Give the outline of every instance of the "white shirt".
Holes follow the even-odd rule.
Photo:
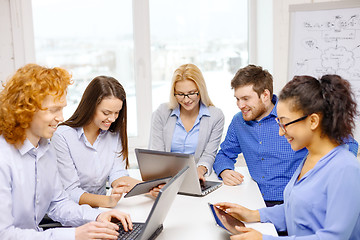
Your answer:
[[[114,133],[102,130],[92,146],[86,138],[83,128],[74,128],[63,125],[58,128],[51,140],[56,150],[57,159],[59,172],[65,189],[70,195],[75,202],[79,202],[81,195],[86,192],[94,194],[106,195],[106,181],[112,182],[120,177],[129,175],[125,167],[126,163],[120,153],[122,149],[121,141],[119,137],[119,133]]]
[[[0,208],[0,233],[1,239],[75,239],[75,232],[73,228],[57,228],[44,231],[37,226],[46,213],[54,220],[58,221],[67,226],[79,226],[95,219],[102,212],[97,209],[93,209],[87,205],[80,206],[73,201],[69,199],[68,195],[64,190],[59,177],[56,164],[56,158],[54,150],[48,140],[42,138],[37,149],[26,139],[22,147],[18,149],[6,142],[2,135],[0,138],[0,197],[1,201]]]

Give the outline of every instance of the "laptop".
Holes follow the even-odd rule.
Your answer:
[[[133,230],[125,232],[120,222],[119,225],[119,235],[118,239],[141,240],[151,240],[156,238],[160,234],[163,229],[163,222],[177,194],[189,168],[186,166],[177,173],[160,191],[153,205],[151,210],[145,223],[133,223]]]
[[[176,153],[162,151],[158,151],[145,149],[140,149],[136,148],[135,152],[138,163],[139,168],[141,175],[143,181],[146,181],[174,176],[177,172],[185,166],[190,166],[186,177],[182,185],[181,185],[179,193],[181,194],[193,196],[204,196],[215,190],[223,184],[220,182],[212,181],[208,181],[200,182],[198,176],[194,156],[190,154]]]
[[[229,233],[230,235],[241,234],[242,232],[237,231],[234,226],[245,227],[245,224],[241,221],[237,219],[229,214],[210,203],[208,203],[209,206],[216,225],[217,226]]]

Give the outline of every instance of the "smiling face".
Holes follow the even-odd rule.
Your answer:
[[[178,102],[184,110],[189,111],[195,110],[195,109],[199,107],[200,95],[192,94],[194,95],[184,96],[185,97],[176,95],[176,98]],[[198,89],[196,85],[193,81],[189,80],[180,80],[182,81],[177,81],[175,85],[175,91],[174,89],[175,94],[184,94],[199,93]]]
[[[315,133],[315,129],[318,127],[318,123],[313,121],[316,114],[313,114],[302,120],[286,126],[286,132],[279,127],[279,135],[284,136],[291,145],[291,148],[295,151],[299,150],[310,145]],[[279,101],[277,105],[277,110],[278,118],[281,124],[286,124],[298,119],[302,118],[305,114],[301,111],[292,111],[292,100],[287,100],[285,101]]]
[[[104,98],[96,108],[94,116],[90,124],[94,125],[97,129],[106,130],[108,130],[113,122],[118,118],[120,110],[121,110],[123,105],[123,101],[113,96],[105,98]]]
[[[62,109],[67,105],[66,98],[65,94],[59,99],[54,96],[50,95],[46,96],[42,103],[42,108],[45,110],[39,110],[36,112],[34,114],[32,122],[30,124],[30,128],[26,130],[26,135],[30,142],[35,146],[37,146],[40,138],[44,138],[49,139],[51,138],[56,129],[58,124],[63,121],[63,114]]]
[[[234,90],[234,95],[237,101],[237,105],[240,110],[245,121],[259,120],[266,116],[267,112],[266,106],[265,103],[264,94],[261,94],[259,98],[258,94],[253,90],[253,85],[247,85],[245,86],[239,87]]]

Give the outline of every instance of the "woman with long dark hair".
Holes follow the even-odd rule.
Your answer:
[[[138,181],[129,177],[126,169],[129,165],[128,159],[127,114],[126,94],[122,85],[114,77],[98,76],[91,81],[87,87],[78,106],[73,115],[58,128],[52,140],[54,144],[57,154],[58,167],[65,189],[70,195],[72,199],[80,204],[88,204],[93,207],[114,207],[120,199],[123,193],[131,186],[138,182]],[[106,184],[107,180],[112,185],[112,191],[110,195],[106,197]]]

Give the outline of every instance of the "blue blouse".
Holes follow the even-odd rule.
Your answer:
[[[260,209],[261,222],[272,222],[279,231],[287,230],[290,236],[281,238],[270,236],[263,236],[263,240],[274,239],[309,239],[342,240],[360,240],[360,165],[356,157],[343,146],[338,146],[331,151],[325,156],[319,160],[315,167],[306,173],[299,181],[297,180],[302,168],[304,162],[300,165],[286,187],[284,193],[284,204],[269,208]]]
[[[179,106],[172,111],[171,116],[176,116],[177,120],[174,131],[171,147],[171,152],[191,154],[194,154],[196,150],[198,142],[199,131],[200,127],[200,122],[201,118],[205,115],[210,116],[208,108],[200,101],[200,106],[199,113],[192,128],[188,133],[185,129],[180,117],[180,110]]]

